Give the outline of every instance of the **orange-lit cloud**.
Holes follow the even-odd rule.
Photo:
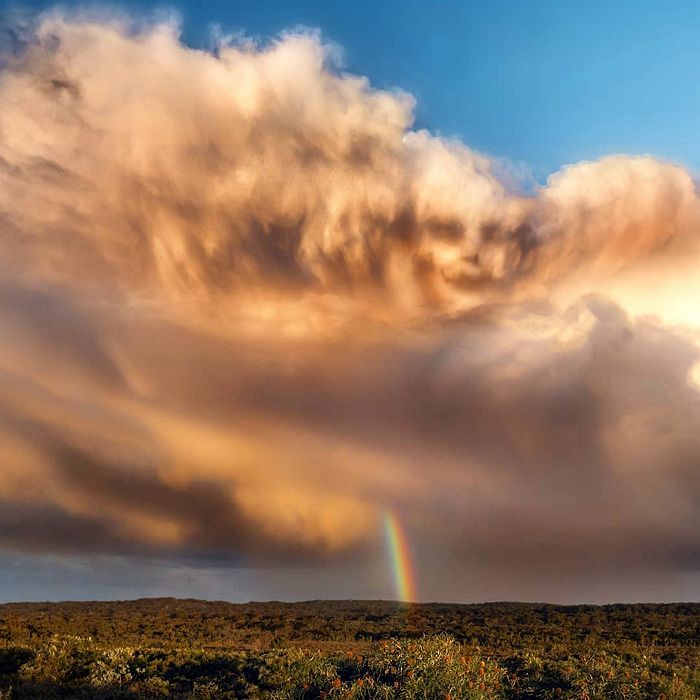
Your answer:
[[[520,559],[569,568],[697,565],[700,558],[697,421],[700,395],[691,377],[698,355],[696,317],[672,300],[687,291],[699,258],[700,202],[687,169],[650,158],[619,155],[566,167],[531,195],[511,191],[490,159],[459,144],[411,129],[413,100],[407,94],[374,90],[365,79],[340,72],[331,50],[314,34],[289,34],[266,46],[241,41],[204,52],[185,47],[171,23],[148,25],[52,13],[25,30],[15,52],[4,57],[0,85],[0,444],[2,448],[0,543],[4,548],[213,555],[235,563],[321,560],[360,555],[378,545],[380,515],[387,506],[409,513],[424,540],[448,540],[449,558],[482,556],[494,567],[518,566]],[[666,320],[659,299],[643,292],[651,283],[664,290],[675,312]]]

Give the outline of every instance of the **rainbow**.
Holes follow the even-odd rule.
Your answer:
[[[386,540],[390,555],[397,596],[401,602],[415,602],[418,597],[410,550],[405,532],[398,517],[392,511],[386,511],[384,517],[384,527]]]

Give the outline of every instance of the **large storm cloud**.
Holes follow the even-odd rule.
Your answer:
[[[234,565],[334,565],[371,557],[379,544],[381,514],[388,508],[404,516],[419,551],[429,551],[432,578],[475,561],[494,571],[564,571],[581,578],[601,572],[696,570],[700,564],[700,398],[693,372],[699,356],[696,320],[687,300],[697,289],[700,202],[688,170],[650,157],[615,156],[564,168],[531,194],[520,193],[500,177],[501,165],[463,145],[411,129],[413,99],[404,93],[374,90],[366,79],[346,74],[318,35],[294,32],[266,46],[242,40],[199,52],[180,43],[176,26],[52,13],[15,29],[0,72],[0,544],[14,551],[119,553],[209,560]]]

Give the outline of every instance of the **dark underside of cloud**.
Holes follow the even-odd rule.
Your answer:
[[[366,80],[342,73],[315,35],[290,34],[265,47],[243,42],[198,52],[180,44],[175,27],[51,14],[25,25],[3,58],[0,82],[0,547],[29,552],[130,554],[240,566],[337,566],[372,558],[381,546],[381,518],[388,509],[402,517],[419,551],[432,552],[430,567],[446,576],[473,562],[492,572],[563,572],[578,577],[629,572],[697,571],[700,564],[700,394],[692,376],[699,354],[696,326],[636,313],[640,289],[696,261],[699,203],[691,176],[681,167],[647,158],[617,156],[566,168],[531,196],[515,194],[499,181],[492,162],[462,145],[411,130],[411,97],[371,89]]]

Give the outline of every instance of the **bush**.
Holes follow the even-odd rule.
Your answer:
[[[121,688],[129,684],[133,677],[131,665],[133,661],[133,650],[125,648],[116,648],[97,654],[91,664],[88,681],[92,687],[116,687]]]
[[[349,651],[344,657],[334,659],[316,654],[307,654],[301,651],[287,659],[285,678],[273,696],[276,700],[314,700],[318,698],[357,698],[397,700],[489,700],[502,697],[502,679],[505,671],[497,664],[486,659],[475,653],[465,653],[460,645],[451,637],[441,636],[413,641],[397,640],[385,642],[372,654],[366,657]]]
[[[70,685],[85,681],[90,676],[91,668],[96,656],[90,645],[90,640],[79,637],[55,637],[48,643],[39,647],[34,658],[21,668],[21,675],[24,679],[45,684],[62,685]]]
[[[0,606],[5,611],[0,623],[0,700],[67,698],[90,700],[168,698],[183,700],[525,700],[700,700],[700,605],[571,607],[507,604],[476,606],[420,605],[408,607],[382,602],[324,602],[292,604],[267,603],[235,606],[197,601],[145,601],[129,603]]]
[[[18,674],[22,666],[30,662],[35,658],[36,654],[33,650],[25,647],[14,647],[0,648],[0,676],[12,676]]]

